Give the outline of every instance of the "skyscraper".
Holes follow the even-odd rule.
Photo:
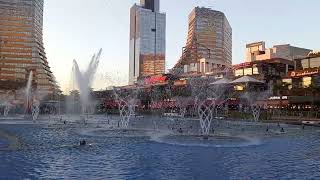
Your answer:
[[[159,0],[141,0],[140,5],[134,4],[130,11],[130,40],[129,75],[129,84],[134,84],[140,78],[165,73],[165,68],[166,26],[166,14],[159,12]]]
[[[159,12],[160,4],[159,5],[159,0],[141,0],[141,1],[140,3],[143,8],[152,10],[154,12]]]
[[[177,64],[176,64],[175,68],[183,69],[184,72],[198,72],[205,73],[213,71],[214,69],[229,66],[232,64],[232,29],[224,13],[214,10],[207,8],[203,8],[195,7],[189,16],[189,27],[186,47],[185,47],[181,58]]]
[[[33,78],[37,88],[39,91],[50,92],[54,90],[56,84],[52,73],[48,64],[43,44],[43,8],[44,4],[43,0],[1,0],[0,3],[0,81],[3,84],[11,84],[13,88],[15,83],[25,84],[31,70],[33,73]]]

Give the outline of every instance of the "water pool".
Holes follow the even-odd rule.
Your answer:
[[[320,142],[318,130],[313,128],[302,130],[297,127],[294,133],[280,134],[275,133],[268,135],[249,133],[246,138],[222,138],[210,139],[214,142],[224,142],[225,146],[205,146],[193,142],[203,141],[193,136],[185,138],[178,136],[167,136],[161,137],[146,133],[142,136],[119,136],[101,135],[105,132],[89,128],[49,128],[45,125],[27,124],[0,124],[0,131],[14,134],[19,140],[19,146],[15,149],[0,151],[0,179],[111,179],[228,179],[320,179]],[[77,146],[80,139],[85,139],[90,146],[81,147]],[[8,141],[0,138],[0,147],[5,145]],[[242,144],[251,141],[255,143]]]

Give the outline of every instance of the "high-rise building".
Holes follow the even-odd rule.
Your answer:
[[[140,5],[134,4],[130,11],[130,40],[129,75],[129,84],[133,84],[137,82],[139,78],[155,75],[161,74],[165,73],[165,65],[166,31],[166,14],[159,12],[159,0],[141,0]]]
[[[12,88],[21,84],[25,85],[29,75],[32,70],[34,83],[38,91],[47,92],[51,92],[57,87],[52,73],[48,64],[43,43],[43,10],[44,4],[43,0],[1,0],[0,3],[0,81],[3,86],[9,85],[10,84]]]
[[[160,6],[159,0],[141,0],[140,4],[143,8],[152,10],[154,12],[159,12]]]
[[[224,13],[219,11],[214,10],[207,8],[195,7],[189,16],[189,27],[186,47],[183,48],[182,56],[176,65],[174,69],[179,69],[184,72],[188,72],[207,73],[212,72],[214,69],[219,68],[231,66],[232,62],[232,29]]]

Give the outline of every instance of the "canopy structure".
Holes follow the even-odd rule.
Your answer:
[[[249,76],[244,76],[242,77],[237,79],[231,82],[232,84],[247,83],[251,83],[262,84],[265,82],[256,79]]]
[[[231,80],[224,78],[222,79],[221,79],[210,84],[211,85],[224,85],[232,83],[231,82]]]

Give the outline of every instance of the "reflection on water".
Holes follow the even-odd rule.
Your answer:
[[[156,142],[174,145],[185,146],[206,147],[226,148],[229,147],[229,148],[244,147],[256,145],[261,145],[261,143],[260,139],[246,136],[241,136],[219,135],[214,135],[206,137],[201,136],[189,135],[161,135],[159,136],[151,136],[151,139],[155,141]]]
[[[254,134],[252,129],[246,128],[247,136],[233,135],[227,127],[224,133],[219,132],[207,140],[203,140],[202,137],[191,135],[185,136],[174,134],[161,134],[148,131],[129,130],[127,131],[84,128],[47,128],[47,126],[30,124],[26,125],[19,125],[1,124],[0,129],[15,135],[19,138],[20,148],[15,150],[7,151],[0,151],[0,173],[1,179],[55,179],[59,178],[72,179],[82,179],[86,177],[94,179],[215,179],[290,179],[319,178],[320,155],[319,151],[320,143],[317,130],[286,127],[286,134],[277,133],[277,129],[272,130],[276,133],[269,134],[262,130]],[[83,138],[92,146],[79,147],[78,144]],[[4,139],[0,137],[0,147],[7,143]],[[237,131],[241,132],[240,126]]]
[[[1,139],[0,140],[0,149],[7,147],[8,143],[7,140]]]

